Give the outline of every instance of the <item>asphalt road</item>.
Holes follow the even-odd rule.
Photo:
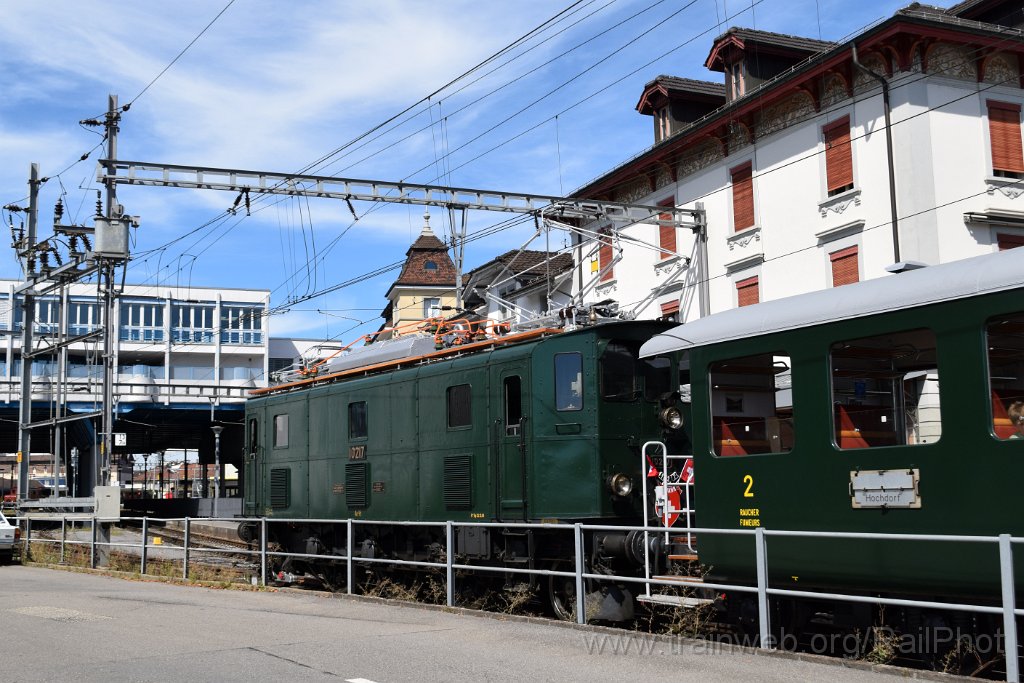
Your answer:
[[[832,683],[896,680],[900,676],[879,671],[851,669],[837,664],[719,650],[690,644],[658,642],[640,635],[614,635],[547,624],[521,622],[303,593],[218,590],[20,566],[0,567],[0,678],[5,681],[109,682],[114,681],[347,681],[383,683],[406,681],[588,681],[828,681]]]

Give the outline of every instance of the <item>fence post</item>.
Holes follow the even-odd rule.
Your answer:
[[[189,556],[190,534],[191,521],[189,517],[185,517],[184,522],[185,521],[183,547],[183,579],[188,581],[189,569]]]
[[[584,554],[582,528],[580,523],[575,523],[574,527],[575,555],[576,606],[578,624],[586,624],[586,607],[583,576],[584,570]]]
[[[1012,683],[1019,683],[1020,678],[1018,645],[1015,610],[1016,606],[1011,538],[1009,534],[1000,534],[999,539],[1003,618],[1005,635],[1004,642],[1004,648],[1006,655],[1006,666],[1007,682]]]
[[[148,517],[144,515],[142,522],[142,538],[140,566],[140,574],[145,575],[147,571],[148,531]]]
[[[347,579],[346,583],[347,587],[347,594],[353,595],[353,578],[354,574],[353,567],[354,550],[353,545],[354,541],[353,522],[350,517],[347,521],[347,530],[346,528],[347,538]]]
[[[454,526],[452,520],[446,521],[446,591],[447,607],[454,607],[454,571],[453,567],[454,553]]]
[[[758,527],[755,531],[755,540],[758,602],[759,624],[759,640],[761,649],[773,649],[770,633],[767,571],[766,546],[764,528]]]
[[[262,517],[261,522],[260,549],[261,567],[261,585],[265,588],[267,585],[268,559],[267,551],[268,547],[268,525],[266,517]]]
[[[31,551],[30,547],[32,528],[32,519],[29,517],[24,518],[26,531],[24,540],[23,553],[23,557],[27,558],[31,560]]]
[[[63,564],[66,562],[66,539],[67,537],[66,516],[62,515],[61,520],[61,535],[60,558],[60,563]]]

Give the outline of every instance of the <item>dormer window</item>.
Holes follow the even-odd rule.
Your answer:
[[[744,94],[743,67],[742,62],[735,62],[726,70],[727,78],[727,86],[732,99],[736,99],[740,97]]]
[[[438,268],[437,263],[431,260],[427,260],[424,265],[424,269],[430,271],[436,271]]]

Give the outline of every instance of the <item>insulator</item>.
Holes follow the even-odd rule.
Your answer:
[[[69,240],[69,252],[73,255],[78,254],[78,235],[72,234]]]
[[[82,240],[85,246],[86,251],[91,251],[92,249],[90,241],[87,235],[82,235]]]
[[[49,251],[42,251],[40,254],[40,259],[41,267],[45,270],[49,268]]]
[[[61,221],[63,216],[64,210],[62,198],[58,198],[54,210],[54,223],[58,225]]]
[[[96,212],[96,216],[103,216],[102,205],[101,192],[97,189]]]
[[[63,260],[59,252],[55,249],[53,249],[52,252],[56,261],[58,266],[64,265],[63,264]]]

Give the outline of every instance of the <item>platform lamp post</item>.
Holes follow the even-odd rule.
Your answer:
[[[215,519],[217,516],[217,501],[220,491],[220,438],[224,427],[220,425],[213,425],[211,428],[215,438],[215,456],[214,491],[212,515]]]

